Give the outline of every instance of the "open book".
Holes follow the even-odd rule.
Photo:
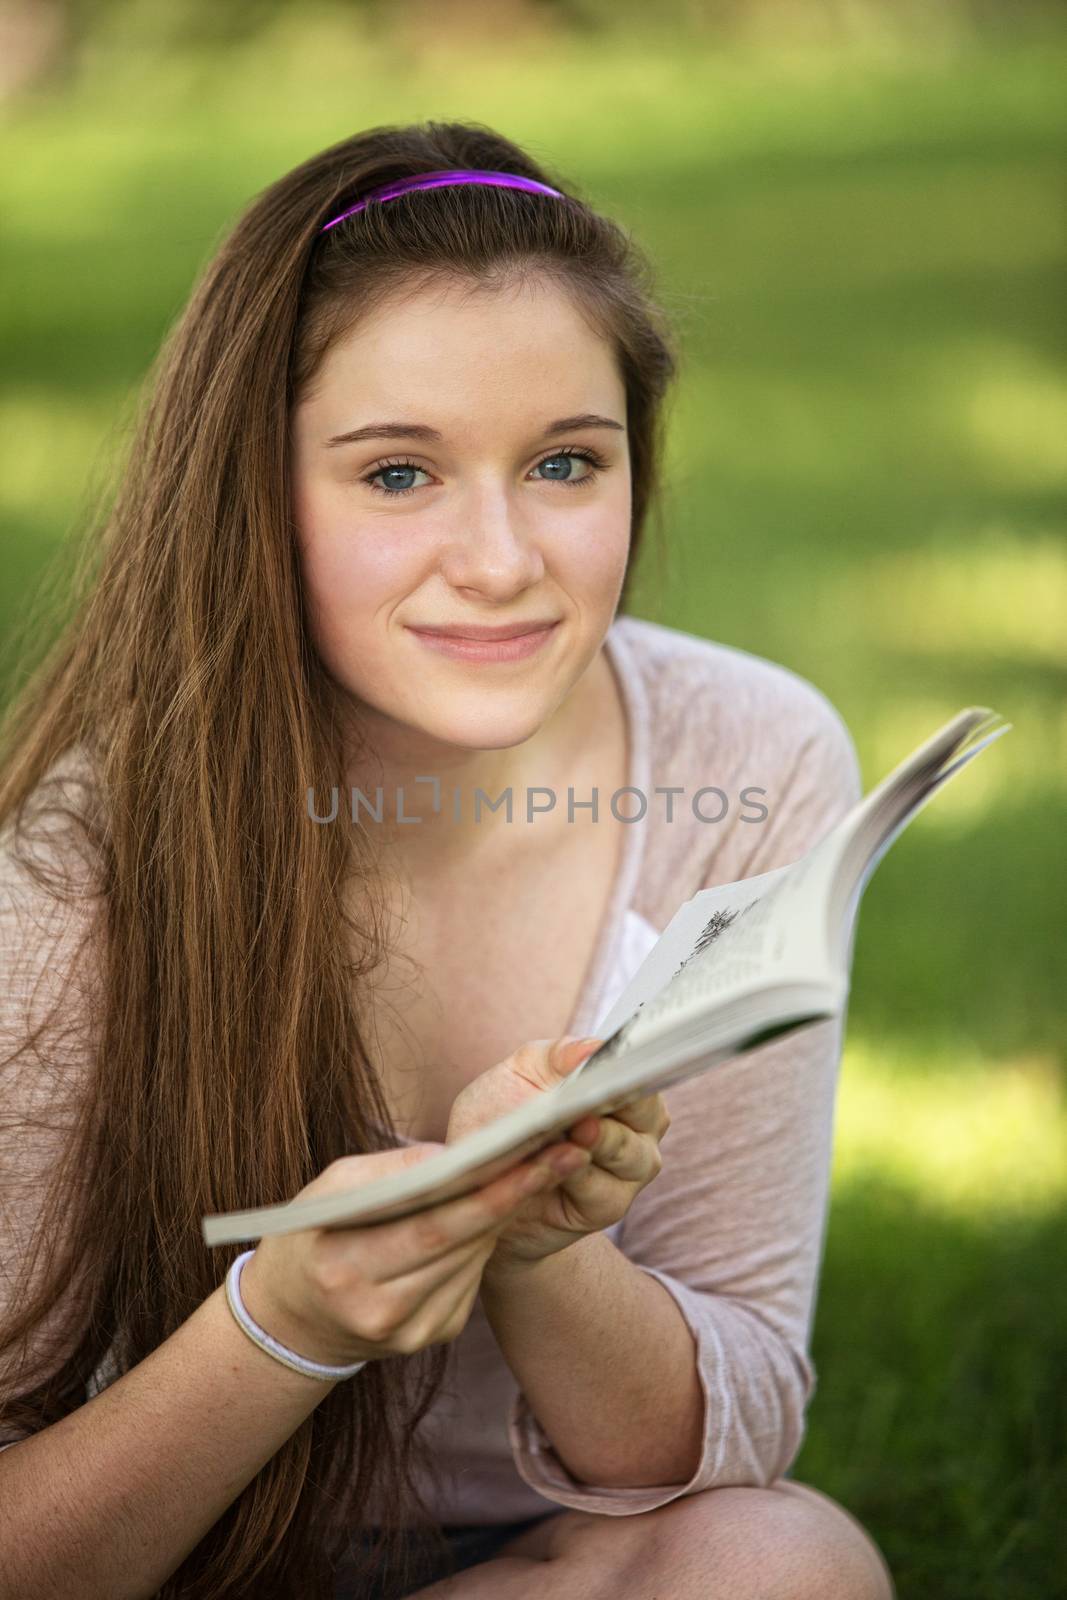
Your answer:
[[[758,876],[703,890],[682,904],[598,1030],[605,1042],[562,1082],[411,1167],[337,1194],[202,1218],[203,1238],[210,1247],[305,1229],[384,1221],[414,1212],[480,1186],[562,1135],[586,1114],[606,1114],[648,1093],[655,1093],[796,1028],[842,1013],[847,1003],[859,901],[867,882],[894,840],[943,783],[1012,726],[987,707],[966,707],[895,769],[798,861]]]

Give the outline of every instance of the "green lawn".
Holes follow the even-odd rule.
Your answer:
[[[1062,999],[1067,768],[1067,319],[1064,314],[1064,51],[1045,47],[837,58],[730,57],[626,37],[560,39],[507,56],[495,77],[477,51],[446,60],[288,23],[225,60],[99,63],[79,86],[9,111],[0,192],[6,239],[0,270],[0,401],[0,628],[5,638],[97,482],[139,379],[219,233],[253,191],[310,152],[363,126],[430,117],[476,118],[526,142],[634,230],[659,264],[664,298],[684,330],[685,370],[673,417],[666,516],[670,570],[661,592],[648,563],[634,611],[783,662],[810,678],[838,705],[853,731],[869,785],[963,704],[994,706],[1015,728],[927,809],[880,866],[863,903],[838,1116],[833,1202],[813,1348],[820,1381],[796,1475],[838,1497],[871,1528],[891,1562],[902,1600],[1050,1600],[1065,1590],[1067,1146]]]

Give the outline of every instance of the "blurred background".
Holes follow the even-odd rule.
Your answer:
[[[1062,6],[967,0],[587,0],[436,0],[423,4],[287,4],[282,0],[26,0],[0,4],[2,392],[0,396],[0,696],[6,695],[64,616],[64,577],[124,447],[139,383],[200,268],[251,195],[312,152],[367,126],[429,118],[478,119],[522,143],[633,232],[653,258],[684,357],[672,415],[664,518],[666,567],[647,559],[631,611],[787,664],[824,690],[852,728],[868,788],[963,705],[990,705],[1015,726],[927,808],[880,865],[863,902],[837,1122],[832,1209],[813,1345],[820,1380],[795,1475],[837,1497],[871,1529],[889,1559],[902,1600],[1047,1600],[1066,1593],[1067,1118],[1063,1043],[1067,806],[1067,318],[1064,293],[1067,18]]]

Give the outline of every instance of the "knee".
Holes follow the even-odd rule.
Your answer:
[[[780,1480],[767,1490],[755,1492],[792,1500],[793,1508],[806,1511],[806,1520],[800,1520],[795,1529],[800,1553],[807,1550],[812,1566],[828,1574],[825,1583],[816,1582],[809,1592],[832,1600],[897,1600],[888,1563],[871,1534],[846,1508],[829,1496],[809,1485],[790,1480]],[[798,1592],[806,1600],[809,1590],[802,1587]]]
[[[897,1600],[888,1567],[874,1540],[854,1517],[828,1496],[790,1480],[766,1488],[740,1487],[709,1490],[671,1502],[657,1510],[626,1519],[627,1571],[634,1581],[632,1595],[662,1593],[712,1597],[716,1600]]]

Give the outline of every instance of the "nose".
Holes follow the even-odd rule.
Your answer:
[[[460,526],[446,537],[440,563],[441,572],[451,587],[497,601],[505,601],[539,581],[544,574],[544,559],[536,533],[523,522],[504,491],[488,488],[484,492],[464,498]]]

